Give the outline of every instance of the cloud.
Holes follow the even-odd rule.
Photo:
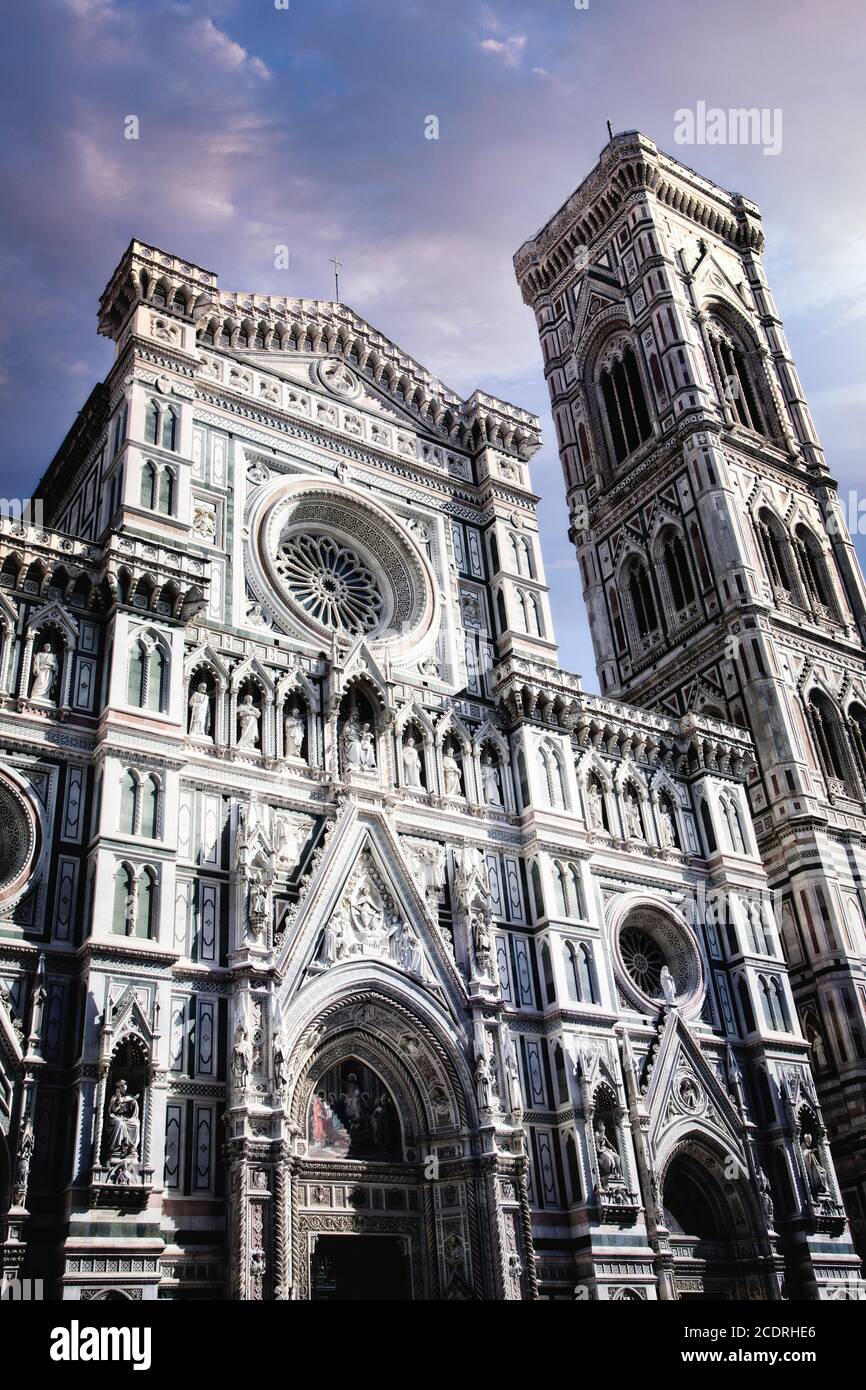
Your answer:
[[[503,40],[488,38],[481,41],[480,46],[483,51],[493,54],[500,58],[507,68],[519,68],[527,40],[527,35],[512,35]]]

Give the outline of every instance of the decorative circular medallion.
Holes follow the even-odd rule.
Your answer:
[[[614,928],[613,937],[614,953],[621,985],[626,994],[641,1010],[656,1009],[660,1004],[672,1002],[686,1008],[697,1003],[703,995],[703,969],[699,952],[688,926],[661,904],[657,907],[645,905],[626,907]]]
[[[420,660],[432,653],[438,631],[438,587],[425,552],[400,521],[370,497],[333,478],[286,477],[273,480],[253,496],[248,519],[247,578],[255,596],[280,626],[320,643],[337,635],[352,641],[362,636],[373,646],[387,643],[390,658]]]
[[[345,363],[339,359],[326,359],[315,364],[314,373],[316,379],[332,393],[345,399],[353,398],[359,392],[359,384],[355,376]]]
[[[33,871],[40,846],[40,834],[38,817],[29,799],[10,778],[0,774],[0,905],[5,905],[22,891]]]

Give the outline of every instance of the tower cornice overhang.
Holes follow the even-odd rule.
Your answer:
[[[650,198],[739,250],[763,251],[764,240],[757,205],[737,194],[727,191],[662,151],[644,134],[634,130],[614,136],[601,154],[595,167],[534,237],[523,244],[514,256],[515,272],[526,302],[533,305],[539,296],[548,293],[566,267],[574,265],[577,247],[592,248],[609,230],[631,200]]]

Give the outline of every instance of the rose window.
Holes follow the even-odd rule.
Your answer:
[[[671,988],[679,1007],[694,1008],[703,996],[705,974],[692,930],[663,907],[632,907],[614,933],[613,940],[615,961],[622,989],[626,996],[642,1010],[662,1004]],[[666,969],[670,978],[662,979]]]
[[[404,521],[371,496],[326,477],[290,476],[266,478],[261,486],[253,483],[247,518],[245,577],[256,599],[278,629],[314,643],[319,650],[336,637],[352,643],[362,638],[375,652],[387,646],[389,659],[418,663],[433,653],[438,636],[440,617],[436,577],[428,557],[409,532]]]
[[[628,973],[637,986],[647,995],[654,996],[660,991],[661,971],[665,963],[665,957],[656,942],[645,932],[638,928],[632,927],[623,931],[620,942],[620,947],[624,965]]]
[[[33,870],[39,845],[38,823],[27,798],[12,783],[0,777],[0,902],[4,903],[21,892]]]
[[[367,633],[379,626],[384,607],[384,600],[374,575],[353,549],[331,536],[303,532],[291,534],[283,540],[276,557],[276,567],[291,595],[311,617],[331,628],[339,628],[354,636]]]

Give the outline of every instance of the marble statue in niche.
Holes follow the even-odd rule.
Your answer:
[[[237,709],[238,727],[238,748],[252,750],[258,748],[259,740],[259,728],[260,712],[254,703],[252,694],[247,691]]]
[[[31,699],[49,702],[53,700],[59,665],[58,659],[49,642],[45,642],[33,658],[33,666],[34,676],[31,688]]]
[[[481,776],[485,803],[491,806],[498,807],[503,806],[499,777],[499,771],[490,753],[486,751],[482,757],[481,768]]]
[[[306,731],[306,721],[299,706],[295,703],[286,717],[285,724],[285,749],[287,757],[294,760],[302,761],[303,747]]]
[[[210,738],[210,698],[207,683],[200,680],[189,699],[190,716],[189,729],[190,738]]]
[[[404,783],[407,787],[422,789],[421,770],[421,761],[416,740],[410,736],[403,744],[402,751],[402,759]]]
[[[453,745],[447,745],[443,755],[443,774],[445,795],[455,797],[462,796],[462,783],[460,766],[454,754]]]

